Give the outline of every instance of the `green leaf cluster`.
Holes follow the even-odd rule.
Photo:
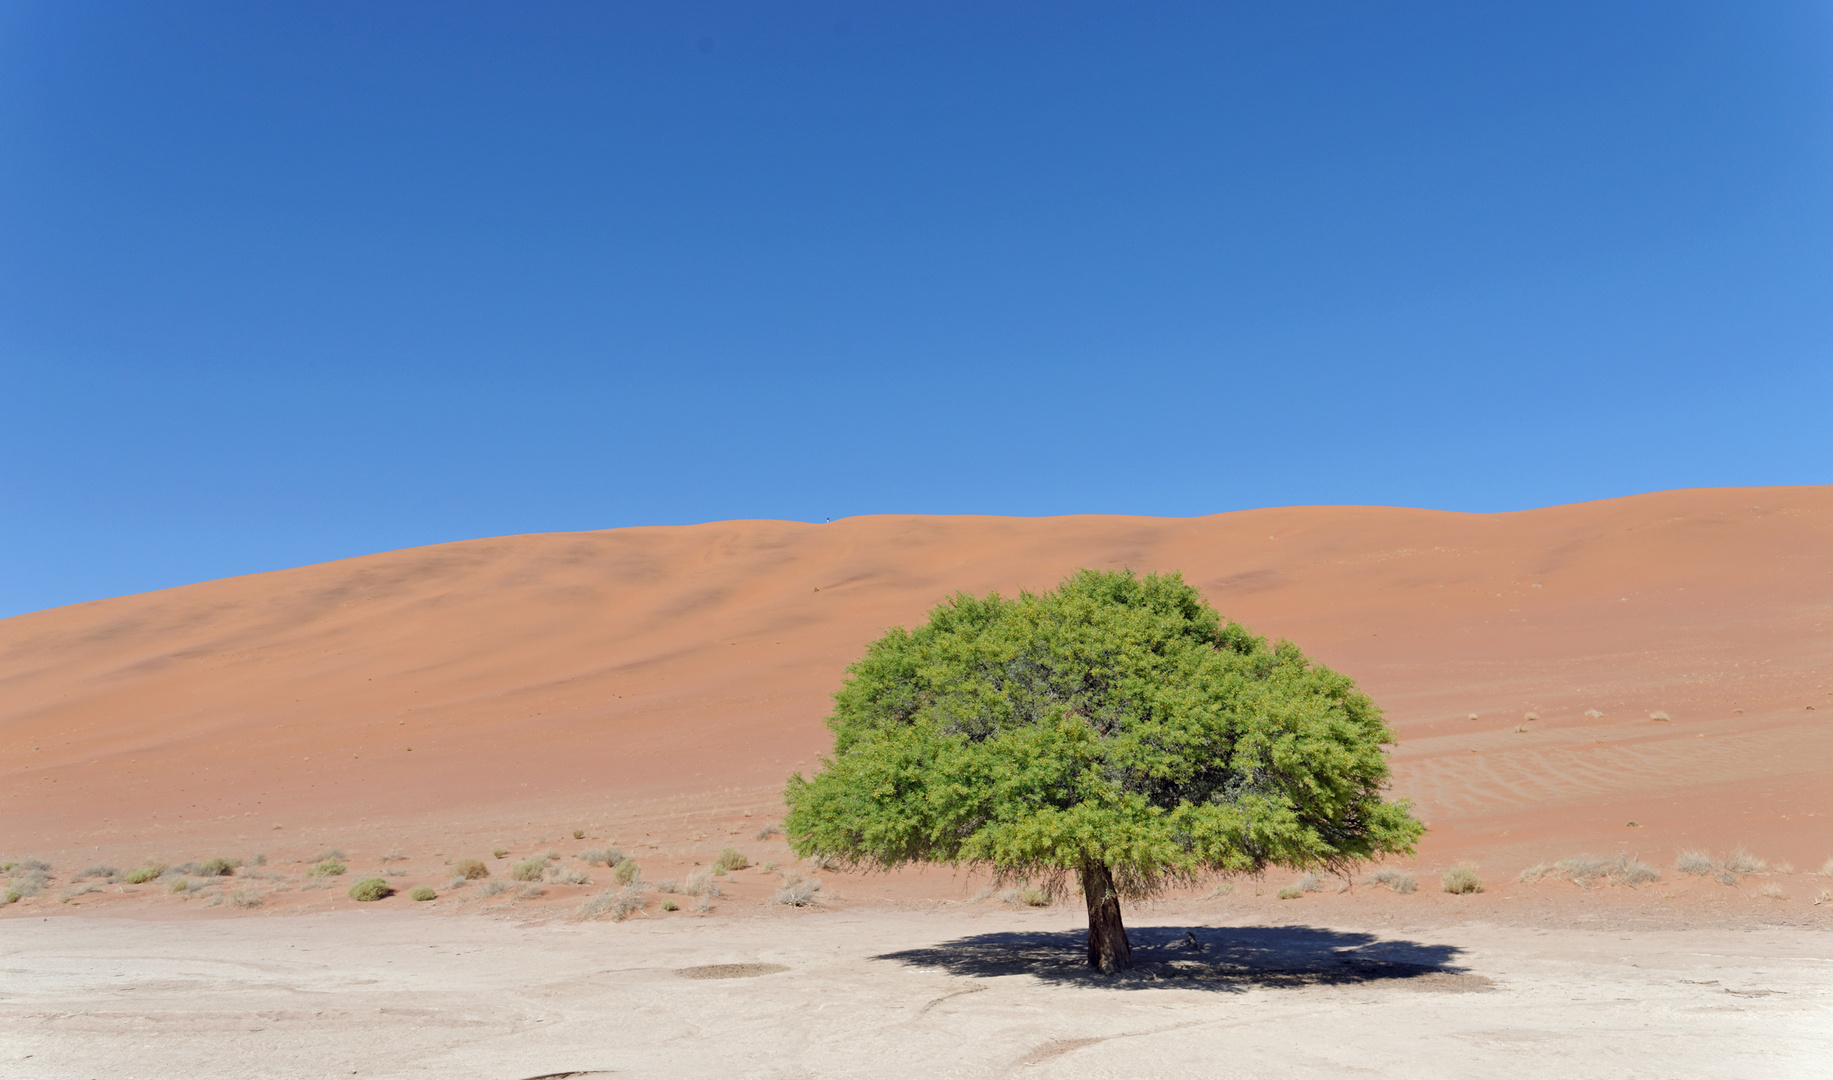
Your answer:
[[[1137,897],[1214,874],[1255,873],[1271,865],[1334,870],[1388,853],[1409,853],[1423,830],[1407,803],[1382,801],[1388,770],[1384,746],[1394,741],[1378,707],[1345,676],[1310,661],[1290,642],[1273,643],[1221,618],[1181,576],[1082,570],[1045,594],[953,596],[915,630],[894,629],[868,647],[834,698],[834,751],[812,778],[790,777],[785,831],[795,852],[874,870],[928,861],[991,870],[997,880],[1041,880],[1060,890],[1066,874],[1093,864],[1109,867],[1121,895]]]

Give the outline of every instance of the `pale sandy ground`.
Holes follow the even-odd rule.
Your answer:
[[[60,916],[8,921],[0,933],[0,1074],[19,1080],[366,1076],[506,1080],[594,1070],[618,1076],[847,1077],[1703,1077],[1765,1079],[1833,1076],[1833,934],[1799,927],[1654,931],[1550,929],[1475,923],[1370,927],[1216,919],[1189,905],[1160,911],[1133,931],[1143,969],[1120,981],[1087,974],[1074,965],[1079,928],[1074,910],[798,911],[719,920],[587,922],[475,916],[430,920],[395,911],[341,911],[309,916],[171,921]],[[776,964],[784,970],[744,978],[691,979],[679,970],[714,964]]]

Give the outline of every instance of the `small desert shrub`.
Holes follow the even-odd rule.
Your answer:
[[[343,861],[347,857],[341,849],[330,848],[323,851],[316,856],[311,861],[317,862],[332,861]]]
[[[547,890],[540,884],[523,884],[517,892],[517,899],[532,899],[546,895]]]
[[[214,907],[222,905],[224,901],[224,897],[219,894],[212,894],[205,902],[204,907]]]
[[[1676,859],[1676,868],[1679,872],[1690,875],[1705,876],[1713,874],[1717,868],[1709,854],[1702,851],[1691,850],[1680,852]]]
[[[517,881],[530,882],[540,880],[546,863],[541,859],[531,858],[513,865],[510,871],[510,877]]]
[[[90,877],[98,877],[106,879],[114,879],[120,872],[113,866],[98,864],[86,868],[71,878],[73,882],[82,881]]]
[[[445,887],[448,891],[464,887],[469,884],[471,879],[466,878],[462,876],[457,876],[452,878],[446,883]]]
[[[205,861],[196,868],[195,872],[200,876],[228,876],[233,875],[240,861],[222,857],[216,857]]]
[[[171,880],[167,887],[169,893],[186,893],[193,889],[193,885],[186,878],[178,877]]]
[[[1324,886],[1320,878],[1315,873],[1308,873],[1295,884],[1304,892],[1321,892]]]
[[[715,873],[725,873],[735,870],[744,869],[750,865],[748,857],[733,847],[727,847],[721,851],[712,864]]]
[[[424,885],[414,888],[409,894],[411,899],[419,902],[430,901],[436,898],[437,894],[433,888]]]
[[[378,901],[390,895],[395,891],[384,878],[372,877],[357,882],[349,888],[348,894],[351,899],[363,902]]]
[[[1484,891],[1480,878],[1472,868],[1460,866],[1444,872],[1441,876],[1441,885],[1445,892],[1458,895],[1478,893]]]
[[[509,849],[499,846],[492,850],[493,856],[498,859],[504,859],[509,853]]]
[[[1048,891],[1031,886],[1025,886],[1021,888],[1009,889],[1001,892],[997,895],[1001,901],[1014,906],[1045,907],[1052,903],[1052,897]]]
[[[679,905],[674,899],[664,899],[661,904],[663,911],[673,912],[679,910]]]
[[[814,905],[815,897],[821,886],[817,880],[792,873],[785,881],[784,885],[778,889],[771,899],[772,904],[801,907]]]
[[[582,829],[574,829],[572,832],[572,837],[576,840],[580,840],[585,838],[585,831]]]
[[[677,882],[673,879],[664,879],[655,883],[653,887],[655,891],[666,894],[672,894],[679,893],[683,891]]]
[[[550,867],[548,873],[548,879],[554,883],[565,885],[590,885],[590,877],[581,869],[566,867]]]
[[[1828,876],[1833,877],[1833,858],[1829,858],[1820,868],[1816,873],[1821,876]]]
[[[1759,890],[1761,895],[1772,899],[1781,900],[1787,899],[1787,894],[1779,884],[1771,882],[1766,884]]]
[[[347,872],[347,866],[335,860],[329,859],[317,862],[309,872],[310,876],[319,877],[338,876]]]
[[[1770,868],[1772,872],[1780,874],[1792,874],[1795,872],[1792,863],[1785,861],[1779,861],[1771,864]]]
[[[259,897],[239,888],[230,894],[230,900],[236,907],[250,908],[260,906],[262,901]]]
[[[1235,890],[1235,885],[1231,882],[1225,882],[1216,886],[1205,898],[1210,899],[1232,894]]]
[[[775,836],[781,835],[782,830],[778,824],[774,823],[770,823],[759,829],[754,838],[758,841],[766,841]]]
[[[1374,872],[1371,879],[1377,884],[1382,885],[1399,894],[1411,894],[1417,890],[1417,882],[1413,874],[1388,867],[1381,867]]]
[[[140,884],[155,879],[164,873],[165,868],[161,865],[149,864],[130,871],[122,879],[129,884]]]
[[[609,889],[582,904],[581,914],[587,918],[608,914],[618,921],[622,921],[640,910],[647,902],[636,889],[626,887],[621,889]]]
[[[480,887],[477,894],[479,898],[486,899],[496,896],[508,890],[508,886],[502,882],[492,880]]]
[[[624,855],[621,849],[616,847],[589,849],[578,854],[578,858],[590,865],[602,864],[608,866],[614,866],[619,862],[623,861]]]
[[[624,858],[613,867],[613,876],[620,885],[627,886],[631,885],[640,879],[641,874],[639,865],[632,859]]]
[[[1587,710],[1584,714],[1586,718],[1594,720],[1602,718],[1605,714],[1594,708]]]
[[[262,853],[255,853],[248,861],[250,865],[257,866],[265,866],[267,863],[267,856]]]
[[[1278,899],[1285,900],[1300,898],[1305,894],[1306,891],[1296,885],[1290,885],[1285,887],[1280,888],[1276,894]]]
[[[840,870],[844,868],[844,863],[837,857],[826,854],[818,854],[808,861],[814,869],[831,872]]]
[[[1652,721],[1668,721],[1672,718],[1664,711],[1658,710],[1650,713],[1648,718]]]
[[[490,877],[490,872],[487,866],[480,860],[472,858],[464,858],[456,861],[453,865],[453,870],[455,874],[467,880],[471,880]]]
[[[1539,715],[1536,712],[1530,711],[1525,713],[1523,719],[1530,722],[1539,721],[1540,719]]]
[[[1733,873],[1746,874],[1762,873],[1769,869],[1766,861],[1740,848],[1728,855],[1724,861],[1724,869]]]
[[[709,869],[702,869],[690,875],[682,887],[687,894],[696,896],[719,897],[723,894],[713,872]]]
[[[708,893],[699,897],[695,904],[694,910],[701,913],[708,913],[714,910],[713,899],[713,894]]]
[[[1813,903],[1818,906],[1824,903],[1833,902],[1833,890],[1822,889],[1817,895]]]
[[[773,861],[767,861],[762,868],[765,872],[773,872],[777,871],[779,863]]]
[[[397,851],[388,853],[382,856],[380,861],[384,864],[406,860],[406,856]]]
[[[22,899],[24,894],[18,890],[9,888],[4,895],[6,905],[7,904],[17,903]]]

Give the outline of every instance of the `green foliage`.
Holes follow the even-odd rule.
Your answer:
[[[620,885],[629,886],[640,878],[640,868],[634,860],[626,858],[617,863],[613,868],[613,876]]]
[[[437,894],[433,888],[426,886],[420,886],[413,889],[409,895],[415,901],[430,901],[436,898]]]
[[[165,867],[157,864],[150,864],[135,869],[128,872],[123,879],[127,884],[140,884],[153,880],[165,872]]]
[[[514,880],[527,882],[540,881],[545,865],[545,861],[538,858],[531,858],[515,864],[511,867],[510,875]]]
[[[384,878],[368,878],[357,882],[349,888],[348,893],[351,899],[364,902],[377,901],[391,895],[394,891]]]
[[[344,864],[333,859],[327,859],[316,863],[309,872],[309,876],[322,877],[342,875],[347,872],[347,868]]]
[[[735,848],[727,847],[721,851],[712,864],[715,873],[724,873],[748,867],[750,864],[747,856]]]
[[[196,872],[201,876],[232,876],[240,864],[240,860],[221,857],[217,857],[208,860],[196,868]]]
[[[1238,624],[1224,622],[1180,576],[1084,571],[1070,576],[1053,592],[1008,598],[957,594],[916,630],[895,629],[870,645],[834,698],[834,753],[812,779],[790,778],[785,830],[796,853],[879,870],[925,861],[990,869],[999,881],[1030,878],[1059,893],[1066,874],[1106,865],[1119,895],[1138,897],[1211,874],[1256,873],[1269,865],[1338,870],[1385,853],[1410,853],[1423,828],[1405,803],[1380,799],[1389,772],[1383,746],[1394,741],[1378,707],[1345,676],[1311,662],[1289,641],[1271,645]]]
[[[673,912],[679,910],[679,906],[677,902],[672,899],[664,899],[661,904],[662,909],[666,911]]]

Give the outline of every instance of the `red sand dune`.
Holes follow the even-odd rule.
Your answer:
[[[1422,859],[1486,858],[1499,868],[1577,852],[1741,845],[1814,866],[1833,849],[1833,487],[1681,490],[1517,513],[1468,514],[1371,507],[1308,507],[1237,512],[1196,519],[871,516],[816,525],[761,520],[479,540],[401,551],[70,606],[0,621],[0,853],[184,857],[361,835],[410,835],[442,851],[580,821],[669,844],[696,843],[746,810],[768,821],[787,772],[812,766],[828,740],[821,720],[844,667],[886,626],[914,623],[949,592],[1047,588],[1078,566],[1180,569],[1225,615],[1284,638],[1357,679],[1388,711],[1402,741],[1393,756],[1396,790],[1415,799],[1432,828]]]

